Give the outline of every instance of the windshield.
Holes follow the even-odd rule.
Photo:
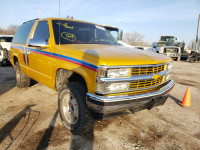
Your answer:
[[[0,37],[0,42],[11,42],[13,37]]]
[[[52,23],[53,23],[54,35],[56,44],[59,44],[59,37],[60,39],[60,44],[99,44],[114,45],[118,45],[117,41],[113,38],[111,34],[104,28],[100,26],[93,24],[86,23],[74,21],[62,20],[53,20]]]
[[[166,46],[173,46],[173,44],[168,42],[161,42],[157,43],[158,48],[159,47]]]
[[[166,41],[172,43],[174,42],[174,37],[161,37],[161,41]]]

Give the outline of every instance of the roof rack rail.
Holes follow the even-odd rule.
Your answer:
[[[30,20],[23,23],[24,24],[30,22],[37,20],[39,20],[39,18],[35,18],[37,19]]]

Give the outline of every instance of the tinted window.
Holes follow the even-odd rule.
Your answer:
[[[54,35],[56,44],[59,44],[59,38],[60,40],[60,44],[101,44],[114,45],[118,45],[117,41],[116,41],[110,33],[104,28],[100,26],[94,24],[79,22],[75,21],[61,20],[55,20],[51,21],[53,22]]]
[[[0,37],[0,42],[11,42],[13,37]]]
[[[40,23],[39,21],[35,31],[33,38],[34,39],[44,39],[48,40],[49,38],[49,29],[48,22],[46,21],[40,21]]]
[[[34,23],[34,21],[30,22],[24,24],[20,26],[15,34],[15,35],[13,39],[12,43],[21,44],[26,44],[27,39],[29,35],[31,29]]]

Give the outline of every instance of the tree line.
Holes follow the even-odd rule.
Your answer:
[[[0,26],[0,34],[14,35],[18,28],[18,25],[17,25],[12,24],[8,26],[7,29],[1,28]]]
[[[126,32],[123,36],[123,42],[124,42],[131,45],[132,46],[144,46],[151,47],[151,43],[150,45],[149,43],[144,41],[144,39],[145,35],[137,32],[135,31],[131,31],[133,32]]]

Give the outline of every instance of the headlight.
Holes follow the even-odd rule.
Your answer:
[[[165,79],[167,81],[171,79],[171,73],[167,73],[169,74],[166,74]]]
[[[171,62],[167,64],[167,71],[170,72],[172,71],[172,62]]]
[[[120,92],[124,92],[129,90],[129,82],[114,82],[116,83],[110,82],[105,82],[100,80],[102,79],[111,78],[121,78],[130,77],[131,75],[131,68],[109,68],[99,67],[97,73],[96,91],[98,93],[109,93]]]
[[[97,83],[96,88],[96,92],[104,93],[104,92],[108,93],[117,92],[127,91],[129,88],[129,82],[124,82],[120,83],[105,83],[107,84],[101,83]]]
[[[110,92],[123,91],[127,91],[129,87],[129,83],[127,82],[123,83],[110,83],[105,85],[105,92]]]
[[[126,77],[130,77],[130,75],[131,69],[129,68],[124,68],[120,69],[108,69],[107,72],[107,78],[117,78]]]

